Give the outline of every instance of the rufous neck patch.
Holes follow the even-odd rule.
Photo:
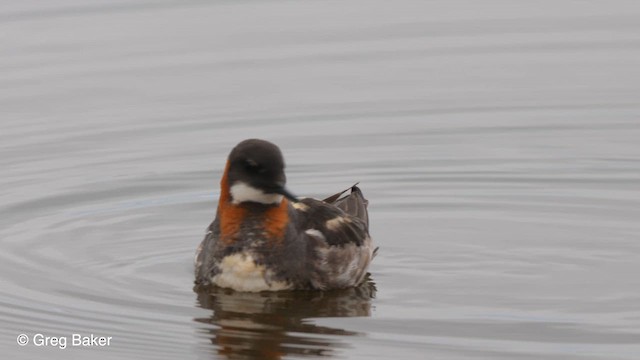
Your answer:
[[[284,239],[285,230],[289,220],[288,211],[288,199],[283,199],[280,204],[269,209],[265,213],[264,228],[268,236],[276,241]]]
[[[229,191],[228,174],[230,163],[227,161],[224,172],[220,182],[220,196],[218,206],[218,211],[220,223],[220,238],[223,243],[231,244],[234,240],[234,237],[238,234],[243,221],[247,213],[247,209],[232,203]]]

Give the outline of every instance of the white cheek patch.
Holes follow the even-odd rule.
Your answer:
[[[230,188],[230,192],[232,199],[232,204],[239,204],[243,202],[255,202],[265,204],[280,204],[283,198],[283,195],[277,194],[268,194],[259,189],[257,189],[243,182],[239,181],[233,184]]]

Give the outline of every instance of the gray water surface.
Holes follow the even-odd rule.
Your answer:
[[[0,353],[6,359],[234,359],[239,358],[464,359],[640,359],[640,17],[638,1],[216,1],[3,1],[0,13]],[[371,268],[371,283],[358,289],[326,293],[239,294],[220,291],[208,294],[193,293],[193,254],[215,212],[219,178],[228,152],[240,139],[261,137],[279,144],[286,158],[289,189],[298,194],[323,198],[358,181],[370,204],[371,233],[380,251]],[[63,337],[76,333],[113,337],[109,347],[18,346],[17,335]]]

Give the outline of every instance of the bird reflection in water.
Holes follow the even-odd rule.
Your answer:
[[[200,306],[214,311],[210,318],[199,318],[194,321],[209,324],[214,324],[214,328],[207,328],[218,355],[230,359],[279,359],[288,355],[317,357],[334,355],[336,350],[347,345],[333,337],[314,336],[316,334],[353,336],[359,333],[336,328],[318,326],[313,323],[313,318],[330,317],[367,317],[371,315],[371,301],[375,296],[375,284],[369,278],[361,287],[323,292],[315,291],[292,291],[249,293],[243,293],[215,287],[196,289]]]

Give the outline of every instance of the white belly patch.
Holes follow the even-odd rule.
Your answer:
[[[265,278],[271,278],[271,271],[266,269],[264,265],[257,265],[254,260],[251,254],[243,253],[238,253],[224,257],[218,265],[220,272],[212,278],[212,282],[218,286],[232,289],[239,291],[251,292],[284,290],[291,287],[286,282],[272,281],[267,282]]]

